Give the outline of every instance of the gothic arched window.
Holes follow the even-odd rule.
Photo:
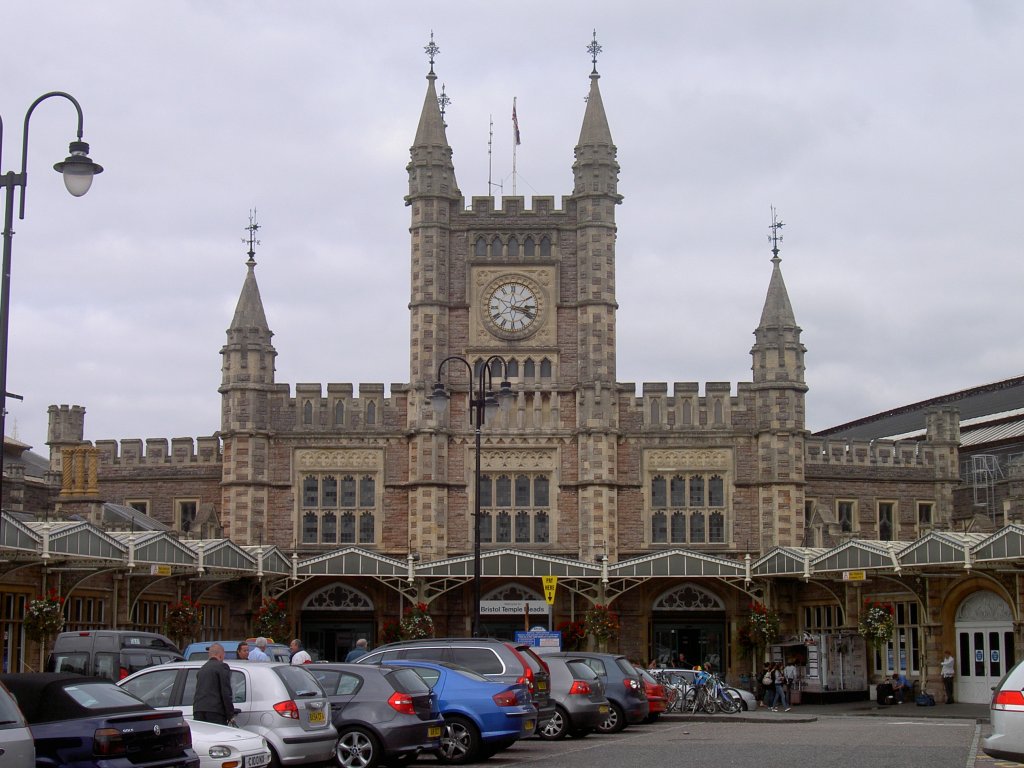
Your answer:
[[[485,258],[487,254],[487,244],[485,238],[481,236],[476,239],[474,256],[478,258]]]
[[[676,475],[671,478],[670,484],[671,506],[676,508],[685,506],[685,500],[686,478],[682,476]]]
[[[373,512],[364,512],[360,514],[359,525],[359,542],[365,544],[374,542],[375,538],[375,520]]]
[[[318,479],[316,476],[308,476],[303,479],[303,507],[310,508],[316,507],[319,494]]]
[[[542,236],[540,243],[540,256],[543,260],[551,257],[551,239],[547,236]]]
[[[667,518],[664,512],[659,511],[653,514],[651,520],[651,539],[652,543],[667,543]]]
[[[348,512],[341,515],[340,524],[340,543],[345,544],[355,544],[355,517],[353,513]]]
[[[655,476],[651,482],[651,504],[652,508],[662,508],[666,506],[666,479],[662,476]]]
[[[336,543],[337,539],[337,521],[335,513],[331,512],[323,515],[321,522],[321,543]]]
[[[313,406],[311,401],[308,400],[303,403],[303,425],[312,425],[313,421]]]
[[[338,501],[338,492],[337,479],[332,476],[327,476],[322,479],[321,488],[321,506],[326,507],[337,507]]]
[[[709,480],[709,498],[708,505],[712,507],[721,507],[725,506],[724,489],[724,482],[722,477],[718,475],[714,475]]]
[[[376,405],[372,400],[367,404],[366,411],[366,425],[372,425],[376,424]]]
[[[524,257],[529,258],[533,258],[535,254],[535,245],[533,237],[528,236],[524,242]]]
[[[490,243],[490,256],[493,258],[502,258],[502,243],[499,237],[495,236]]]
[[[361,477],[359,486],[360,500],[360,507],[371,507],[375,506],[375,480],[373,476],[368,475]]]
[[[515,236],[509,237],[508,246],[508,257],[514,258],[519,256],[519,244],[518,240]]]
[[[335,402],[334,413],[334,422],[335,426],[343,426],[345,418],[345,403],[341,399]]]

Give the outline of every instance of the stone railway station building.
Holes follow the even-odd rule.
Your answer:
[[[956,648],[960,699],[986,701],[990,686],[1023,650],[1020,619],[1024,530],[1001,511],[980,522],[956,510],[961,428],[957,403],[939,402],[913,415],[915,435],[896,440],[809,434],[805,424],[805,350],[775,248],[753,346],[750,381],[626,384],[616,380],[616,219],[619,167],[595,67],[572,166],[572,192],[562,197],[474,197],[467,203],[459,188],[438,99],[432,62],[408,168],[410,225],[410,381],[400,384],[293,384],[276,381],[273,336],[261,299],[252,252],[222,350],[221,425],[210,437],[89,442],[81,406],[50,406],[50,469],[31,483],[8,461],[0,523],[0,577],[6,669],[33,668],[40,651],[21,631],[26,602],[49,586],[61,590],[70,629],[132,626],[159,631],[168,605],[188,594],[204,607],[202,639],[246,636],[264,594],[285,600],[299,636],[326,659],[341,659],[359,636],[377,644],[411,602],[427,602],[439,634],[469,635],[472,623],[475,508],[479,493],[481,564],[485,632],[505,636],[525,626],[522,605],[542,601],[541,576],[558,576],[553,624],[579,619],[593,604],[609,604],[622,620],[618,648],[631,657],[712,661],[736,682],[752,670],[740,637],[753,600],[765,603],[781,619],[781,637],[770,653],[799,662],[808,694],[859,694],[896,668],[938,692],[941,651]],[[515,402],[481,427],[481,484],[474,490],[475,442],[467,367],[445,364],[441,381],[452,395],[446,412],[435,412],[430,397],[441,362],[460,355],[490,382],[510,381]],[[866,598],[895,605],[897,630],[885,648],[866,648],[856,629]]]

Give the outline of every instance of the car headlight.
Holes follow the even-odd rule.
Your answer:
[[[209,752],[210,757],[215,758],[225,758],[230,755],[231,751],[229,747],[222,745],[214,745],[210,747]]]

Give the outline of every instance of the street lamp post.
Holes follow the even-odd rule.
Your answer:
[[[473,637],[480,637],[481,577],[481,542],[480,538],[481,508],[480,488],[481,476],[481,430],[488,417],[494,416],[499,409],[507,412],[515,395],[507,378],[507,362],[497,354],[484,360],[479,370],[474,373],[473,366],[463,357],[451,356],[441,361],[431,396],[431,403],[438,414],[443,413],[447,407],[450,397],[441,380],[442,370],[449,361],[457,361],[465,365],[469,376],[469,405],[475,433],[475,469],[474,518],[473,583],[474,605],[472,631]],[[502,377],[497,395],[493,391],[491,366],[496,363],[501,365]]]
[[[54,91],[44,94],[35,100],[27,110],[23,126],[21,169],[19,173],[12,171],[0,175],[0,182],[5,194],[5,204],[3,240],[2,283],[0,287],[0,391],[0,498],[2,500],[4,451],[2,445],[6,431],[7,369],[10,305],[11,258],[13,237],[14,191],[20,189],[19,219],[24,219],[24,206],[27,177],[26,171],[28,152],[29,122],[35,108],[42,102],[53,97],[61,97],[71,102],[78,113],[77,140],[70,142],[68,158],[54,165],[54,169],[63,175],[65,185],[71,196],[80,197],[88,191],[95,175],[102,172],[102,168],[88,157],[89,145],[83,141],[83,112],[77,100],[67,93]],[[0,168],[2,168],[3,122],[0,118]]]

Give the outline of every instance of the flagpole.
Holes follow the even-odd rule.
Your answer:
[[[516,111],[516,97],[513,98],[513,109],[512,113],[513,123],[513,148],[512,171],[512,197],[516,196],[516,181],[517,147],[520,142],[517,114]]]
[[[488,182],[487,186],[488,192],[488,196],[492,196],[493,192],[492,175],[492,155],[493,133],[493,115],[490,115],[489,135],[488,144]]]

